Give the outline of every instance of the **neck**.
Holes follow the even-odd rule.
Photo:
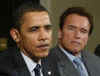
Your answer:
[[[27,56],[34,61],[34,62],[39,63],[39,62],[41,59],[41,58],[33,56],[30,52],[20,49],[24,54],[25,55]]]
[[[69,49],[61,45],[58,45],[69,53],[73,55],[74,56],[79,56],[81,54],[78,52],[70,51]]]

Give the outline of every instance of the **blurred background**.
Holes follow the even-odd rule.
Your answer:
[[[94,51],[96,47],[100,42],[100,34],[99,36],[100,29],[99,31],[100,27],[100,14],[99,16],[100,12],[100,7],[99,9],[100,3],[99,5],[100,1],[98,0],[32,0],[32,1],[36,2],[35,1],[42,4],[43,5],[49,10],[52,22],[55,28],[54,27],[53,39],[54,37],[53,41],[54,39],[53,44],[53,46],[55,46],[57,42],[57,31],[59,24],[59,17],[65,9],[73,6],[81,6],[86,8],[94,17],[94,28],[93,33],[89,39],[88,44],[86,48],[87,49],[91,51],[91,52],[95,52]],[[25,1],[28,1],[26,0],[1,0],[0,5],[0,50],[6,49],[7,47],[7,45],[9,37],[9,30],[11,23],[11,13],[13,9],[14,9],[20,4]]]

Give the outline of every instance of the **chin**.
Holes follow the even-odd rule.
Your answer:
[[[76,50],[72,51],[73,55],[77,55],[81,52],[79,51],[74,51]]]
[[[46,57],[48,56],[48,52],[45,53],[37,55],[41,58]]]

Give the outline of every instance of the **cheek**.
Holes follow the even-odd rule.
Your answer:
[[[26,49],[26,51],[31,53],[35,51],[33,50],[36,50],[36,43],[37,45],[36,41],[35,41],[31,39],[24,39],[22,43],[22,46],[25,51]]]
[[[23,38],[22,42],[25,47],[30,47],[30,48],[36,45],[36,40],[37,42],[36,37],[37,36],[31,37],[33,36],[23,36]]]
[[[53,39],[52,33],[49,38],[50,40],[51,43]]]
[[[65,46],[69,46],[70,45],[71,37],[69,34],[65,33],[63,33],[61,37],[61,38],[60,42]]]
[[[32,34],[30,34],[25,37],[23,37],[27,39],[24,39],[31,43],[37,41],[38,37],[39,36]]]
[[[52,33],[53,32],[51,32],[47,34],[47,41],[51,43],[53,38]]]
[[[62,39],[67,42],[71,41],[72,39],[73,41],[73,34],[68,33],[64,33]]]

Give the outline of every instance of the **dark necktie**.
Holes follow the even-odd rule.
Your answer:
[[[42,76],[40,75],[40,71],[41,67],[40,64],[37,64],[35,68],[34,67],[35,76]]]
[[[79,70],[80,76],[88,76],[88,75],[85,69],[83,68],[81,59],[79,58],[74,59],[73,61],[77,67],[78,72]]]

